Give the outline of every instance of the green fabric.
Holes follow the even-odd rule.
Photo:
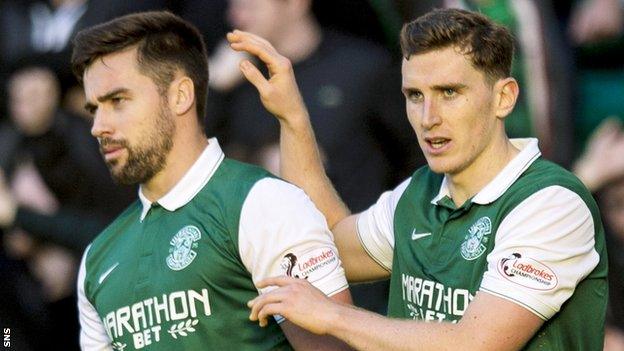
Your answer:
[[[389,316],[400,318],[456,322],[462,317],[470,302],[480,287],[484,273],[487,269],[487,257],[494,247],[499,225],[514,208],[532,194],[551,185],[560,185],[578,194],[591,210],[595,227],[595,249],[600,256],[600,262],[587,278],[578,284],[574,293],[557,314],[547,321],[526,346],[525,350],[601,350],[604,336],[604,324],[607,300],[607,261],[603,230],[596,204],[589,193],[572,174],[549,162],[538,158],[510,188],[495,201],[487,205],[476,204],[469,200],[458,209],[445,198],[438,207],[429,202],[438,194],[443,176],[432,173],[427,166],[417,171],[399,201],[394,216],[394,235],[395,241],[389,303]],[[490,231],[481,242],[480,251],[470,251],[461,246],[467,241],[467,236],[486,216],[491,224]],[[428,239],[410,240],[413,231],[433,233]]]
[[[93,242],[86,259],[85,294],[102,319],[117,349],[131,350],[145,347],[151,350],[281,350],[291,348],[280,328],[273,320],[265,329],[248,320],[249,311],[245,302],[257,296],[257,291],[239,255],[238,240],[238,227],[242,205],[250,190],[258,180],[271,176],[265,170],[225,159],[207,184],[189,203],[173,212],[169,212],[157,204],[153,205],[143,222],[139,221],[142,205],[138,201],[129,208]],[[117,267],[107,275],[105,273],[118,262]],[[104,274],[105,280],[98,282]]]

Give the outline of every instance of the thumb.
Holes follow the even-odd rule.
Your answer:
[[[252,83],[261,94],[269,87],[269,83],[263,75],[256,66],[252,64],[249,60],[244,60],[239,65],[242,73],[249,82]]]

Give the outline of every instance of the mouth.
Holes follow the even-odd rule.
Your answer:
[[[436,155],[436,154],[440,154],[444,152],[448,149],[451,142],[451,139],[440,137],[429,137],[424,139],[427,147],[426,152]]]
[[[101,150],[100,150],[106,162],[110,162],[118,157],[122,152],[124,148],[123,146],[105,146],[107,147],[102,147]]]

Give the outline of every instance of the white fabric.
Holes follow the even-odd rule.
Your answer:
[[[306,194],[297,187],[279,179],[265,178],[256,183],[248,194],[241,211],[239,226],[239,248],[242,262],[251,274],[253,282],[256,283],[265,278],[285,275],[286,270],[284,266],[285,256],[290,253],[299,258],[297,266],[312,255],[318,256],[331,250],[336,259],[329,259],[326,254],[322,259],[316,259],[311,266],[316,266],[316,270],[306,278],[319,289],[329,296],[348,288],[344,271],[338,257],[332,234],[328,227],[325,219]]]
[[[377,202],[368,209],[358,215],[357,222],[357,229],[358,237],[362,245],[369,255],[379,264],[387,270],[391,272],[392,266],[394,243],[394,212],[400,199],[411,180],[411,177],[405,180],[393,190],[384,192],[380,197]]]
[[[496,244],[493,250],[488,256],[488,269],[485,274],[481,286],[481,290],[506,298],[524,306],[546,320],[552,317],[566,300],[572,295],[577,284],[595,268],[599,261],[599,256],[594,247],[594,224],[589,208],[577,194],[560,186],[551,186],[537,192],[526,199],[509,213],[501,223],[496,235]],[[554,273],[556,284],[537,284],[520,276],[508,277],[502,271],[502,260],[513,256],[513,254],[521,254],[524,265],[528,264],[548,274]]]
[[[85,262],[87,254],[91,246],[88,246],[83,255],[79,270],[77,282],[79,321],[81,326],[80,337],[80,346],[83,351],[91,351],[112,350],[111,341],[107,334],[96,310],[86,297],[84,287],[86,272]]]
[[[208,145],[197,160],[174,187],[170,191],[157,201],[162,207],[169,211],[174,211],[190,202],[208,182],[224,158],[224,155],[216,138],[209,138]],[[142,221],[145,217],[151,208],[152,202],[143,195],[141,186],[139,189],[139,197],[143,207],[140,219]]]

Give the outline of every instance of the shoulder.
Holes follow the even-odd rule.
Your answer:
[[[262,179],[276,177],[262,168],[257,166],[237,161],[226,157],[222,162],[211,179],[210,182],[225,191],[233,191],[237,193],[242,192],[248,192],[255,183]]]
[[[310,206],[315,207],[305,192],[298,187],[281,179],[273,177],[266,177],[255,182],[248,195],[245,201],[245,206],[249,208],[253,207],[265,213],[284,213],[284,211],[290,211]]]
[[[566,193],[572,193],[579,197],[587,206],[592,212],[597,211],[597,206],[590,192],[576,176],[562,167],[549,161],[539,158],[526,170],[512,186],[507,193],[518,201],[522,201],[526,198],[533,196],[537,193],[567,196],[573,196]]]

